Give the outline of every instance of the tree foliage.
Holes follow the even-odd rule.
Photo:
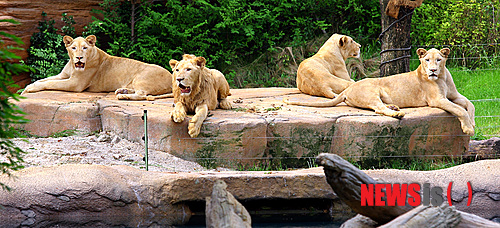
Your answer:
[[[130,57],[146,62],[168,67],[168,61],[173,58],[178,60],[184,52],[206,57],[210,67],[216,67],[223,71],[233,64],[242,61],[250,62],[266,52],[271,51],[280,46],[289,46],[294,47],[303,45],[312,39],[325,33],[343,33],[356,37],[375,37],[381,25],[376,19],[380,17],[377,2],[353,0],[328,0],[324,1],[310,0],[227,0],[221,1],[199,0],[170,0],[160,4],[149,1],[134,1],[106,0],[101,4],[102,10],[95,10],[103,16],[102,20],[95,19],[88,27],[85,35],[94,34],[102,41],[100,45],[110,54],[119,56]]]
[[[44,11],[42,14],[43,20],[39,22],[39,32],[33,34],[30,40],[31,44],[28,50],[29,55],[27,59],[26,64],[34,69],[34,70],[30,75],[33,80],[36,80],[56,75],[60,73],[66,64],[69,58],[63,42],[63,35],[58,34],[58,30],[54,25],[55,21],[47,19],[47,15]],[[63,12],[61,20],[66,24],[61,29],[61,33],[74,37],[75,35],[75,30],[73,26],[76,23],[72,17]]]
[[[412,37],[413,41],[416,45],[448,45],[452,47],[451,59],[455,61],[449,61],[449,65],[469,68],[486,67],[495,67],[500,63],[500,59],[498,58],[499,46],[500,18],[498,12],[500,5],[500,1],[478,0],[437,0],[433,1],[425,1],[422,6],[416,9],[412,21]]]
[[[10,171],[17,170],[22,168],[21,162],[23,161],[22,156],[23,151],[14,144],[10,139],[19,136],[18,132],[14,129],[13,125],[25,123],[28,121],[23,117],[23,113],[20,108],[13,104],[10,99],[19,100],[20,96],[17,94],[9,91],[9,87],[18,87],[12,79],[12,76],[23,72],[27,72],[29,68],[27,66],[17,63],[12,63],[15,61],[19,61],[20,57],[14,54],[11,50],[21,50],[21,48],[10,46],[5,46],[5,42],[4,39],[9,39],[13,41],[18,45],[22,45],[22,42],[18,37],[0,30],[0,172],[3,174],[10,174]],[[6,23],[19,24],[15,20],[5,19],[0,19],[0,23]],[[1,189],[10,189],[5,184],[0,183]]]

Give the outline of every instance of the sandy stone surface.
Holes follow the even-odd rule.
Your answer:
[[[124,139],[141,143],[144,132],[143,112],[147,110],[149,149],[163,151],[181,158],[205,158],[214,159],[218,166],[237,168],[238,165],[253,166],[262,158],[273,157],[275,162],[284,164],[288,163],[287,157],[307,158],[317,156],[318,152],[327,152],[349,157],[399,155],[403,156],[410,155],[461,155],[468,150],[469,137],[463,135],[459,120],[443,110],[429,107],[404,109],[406,115],[402,120],[378,115],[372,111],[340,105],[338,107],[320,108],[286,105],[281,101],[285,96],[292,100],[323,101],[328,99],[302,94],[295,88],[256,88],[252,89],[233,89],[228,99],[233,106],[233,110],[212,109],[203,124],[200,135],[196,138],[191,138],[188,134],[188,124],[191,116],[181,123],[171,121],[170,114],[173,109],[173,98],[150,101],[129,101],[117,100],[113,93],[76,93],[56,91],[44,91],[26,94],[27,98],[15,103],[22,108],[30,122],[18,127],[34,135],[47,136],[69,129],[77,129],[83,132],[112,132]],[[307,167],[304,161],[300,166]]]
[[[118,136],[110,132],[104,132],[94,135],[76,135],[67,137],[49,138],[32,138],[14,139],[16,145],[26,152],[24,156],[24,167],[45,166],[49,166],[65,164],[88,164],[111,165],[125,165],[141,169],[145,169],[145,163],[144,159],[145,151],[144,145],[139,143],[129,141]],[[164,152],[150,149],[148,150],[149,170],[152,171],[186,172],[193,171],[202,171],[207,169],[194,162],[184,160]]]

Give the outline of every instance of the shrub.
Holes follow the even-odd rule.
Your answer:
[[[287,47],[299,49],[307,46],[309,42],[324,34],[343,33],[363,40],[376,37],[380,29],[379,2],[354,0],[329,0],[325,1],[307,0],[285,0],[281,1],[263,0],[230,0],[218,1],[196,0],[191,1],[175,0],[168,1],[163,5],[140,1],[105,0],[101,5],[102,10],[93,10],[103,16],[102,20],[94,19],[84,35],[95,34],[101,40],[100,47],[110,54],[132,58],[166,67],[170,59],[179,59],[184,52],[207,57],[209,67],[214,67],[227,74],[234,74],[239,67],[260,60],[270,60],[270,66],[277,61],[284,61],[285,68],[288,62],[293,62],[293,52],[280,55]],[[290,83],[288,71],[278,71],[272,66],[265,69],[262,77],[275,78],[275,82],[281,82],[285,85]],[[309,57],[312,53],[306,52],[304,56]],[[244,78],[239,87],[245,86]],[[232,82],[242,79],[236,77]]]
[[[18,87],[12,79],[12,76],[23,72],[27,72],[29,68],[27,66],[12,62],[20,60],[20,57],[11,52],[11,50],[21,50],[21,48],[10,46],[5,46],[4,38],[10,39],[18,45],[22,45],[22,41],[17,37],[6,32],[0,31],[0,173],[10,175],[10,171],[18,170],[24,167],[20,164],[23,162],[22,155],[23,151],[14,144],[10,139],[19,136],[19,133],[13,128],[12,124],[21,124],[28,121],[23,116],[24,113],[15,105],[11,103],[10,99],[19,100],[19,95],[9,91],[9,87]],[[0,19],[0,23],[6,23],[19,24],[16,21],[8,19]],[[0,183],[1,189],[10,189],[5,184]]]
[[[46,20],[46,14],[44,11],[42,14],[44,20],[39,22],[39,32],[33,34],[30,40],[31,44],[28,50],[29,55],[27,59],[26,64],[34,69],[34,71],[30,75],[33,80],[41,79],[59,74],[66,64],[69,58],[65,47],[63,43],[63,36],[57,33],[58,29],[54,27],[55,20]],[[68,16],[66,13],[62,13],[62,20],[66,23],[61,29],[62,33],[74,37],[75,35],[75,30],[73,26],[75,23],[72,16]]]
[[[491,58],[489,57],[498,54],[498,45],[495,44],[499,41],[499,26],[500,26],[498,13],[494,12],[500,8],[500,2],[496,1],[478,0],[437,0],[424,2],[421,7],[416,9],[412,19],[412,37],[414,45],[451,45],[452,50],[452,54],[451,58],[460,58],[455,61],[449,63],[450,66],[457,65],[469,68],[497,66],[498,62],[498,58]]]

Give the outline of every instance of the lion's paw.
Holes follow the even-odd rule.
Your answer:
[[[202,127],[200,127],[195,123],[190,122],[188,126],[188,134],[193,138],[197,137],[199,135],[201,128]]]
[[[186,117],[186,113],[184,109],[182,109],[174,108],[174,109],[171,115],[172,120],[177,123],[183,122]]]
[[[126,94],[117,94],[116,98],[119,100],[130,100],[130,97]]]
[[[219,104],[219,106],[221,109],[230,110],[232,107],[231,103],[226,99],[222,99]]]
[[[34,82],[33,84],[31,84],[25,87],[24,91],[20,94],[23,95],[27,93],[31,93],[40,91],[37,88],[36,90],[36,86]]]
[[[400,119],[404,117],[405,115],[406,114],[402,111],[394,111],[391,116],[392,117]]]
[[[467,126],[462,126],[463,132],[468,135],[471,136],[473,136],[475,132],[474,133],[474,128]]]

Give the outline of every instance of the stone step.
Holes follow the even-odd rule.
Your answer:
[[[357,160],[367,157],[402,156],[462,155],[467,151],[469,138],[462,133],[458,119],[443,110],[429,107],[402,109],[407,115],[401,120],[376,114],[372,111],[349,107],[342,104],[336,107],[320,108],[286,105],[282,102],[283,96],[295,100],[319,101],[327,99],[301,94],[296,88],[257,88],[255,89],[233,89],[228,99],[233,105],[233,110],[212,110],[204,123],[200,135],[196,138],[192,138],[186,133],[189,118],[182,123],[174,123],[170,118],[170,113],[173,109],[173,98],[154,101],[126,101],[116,100],[114,93],[75,93],[52,91],[45,91],[26,95],[27,99],[16,102],[26,113],[31,122],[21,127],[33,134],[45,136],[68,129],[76,129],[88,132],[99,131],[112,131],[129,140],[141,142],[144,133],[143,110],[148,110],[148,130],[149,148],[164,151],[189,160],[194,160],[207,167],[224,166],[228,167],[245,166],[252,166],[260,162],[276,167],[309,167],[314,157],[320,153],[334,153]]]

